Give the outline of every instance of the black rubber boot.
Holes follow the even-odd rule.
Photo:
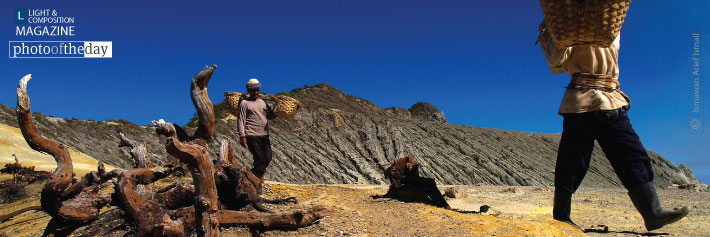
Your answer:
[[[251,171],[255,176],[262,180],[263,180],[264,173],[262,172],[257,171],[256,169],[252,168]]]
[[[555,188],[554,196],[553,213],[553,218],[559,221],[564,222],[580,230],[585,231],[581,227],[573,222],[570,217],[571,207],[572,193]]]
[[[686,216],[689,212],[689,208],[686,206],[672,210],[665,210],[662,208],[658,198],[655,186],[653,182],[649,182],[629,191],[629,196],[634,205],[644,219],[646,229],[649,231],[655,230],[679,220]]]

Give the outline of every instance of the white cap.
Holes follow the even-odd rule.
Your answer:
[[[259,81],[255,78],[253,78],[249,80],[246,85],[247,89],[256,89],[261,87],[261,85]]]

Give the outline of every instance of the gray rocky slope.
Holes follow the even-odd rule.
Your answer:
[[[323,82],[317,86],[299,88],[285,94],[301,100],[305,108],[292,121],[274,120],[271,126],[271,134],[274,158],[267,171],[266,180],[293,183],[361,183],[380,184],[389,182],[383,176],[384,171],[396,158],[412,154],[421,164],[421,175],[435,178],[439,184],[552,185],[555,160],[560,135],[523,132],[448,124],[441,111],[426,103],[418,103],[410,109],[394,108],[386,109],[380,108],[368,101],[344,93]],[[126,149],[118,148],[118,132],[123,132],[130,138],[141,141],[147,141],[151,157],[156,164],[174,162],[174,158],[168,156],[163,146],[164,139],[157,136],[154,129],[148,126],[139,126],[124,120],[98,121],[86,121],[46,117],[36,112],[34,117],[41,133],[103,162],[125,168],[133,165]],[[658,187],[697,182],[689,166],[676,166],[656,153],[650,151]],[[251,165],[251,155],[235,142],[235,119],[225,111],[225,104],[217,104],[215,108],[217,120],[215,138],[210,146],[213,157],[219,147],[219,141],[224,138],[230,139],[235,147],[238,159],[247,164]],[[590,168],[582,186],[621,186],[610,165],[597,145],[594,151]],[[17,127],[14,109],[0,104],[0,122]],[[191,133],[194,119],[184,127]],[[213,101],[220,100],[219,95],[211,95]]]

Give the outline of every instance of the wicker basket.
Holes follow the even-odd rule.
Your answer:
[[[540,0],[544,15],[545,28],[549,32],[552,39],[559,48],[581,45],[590,45],[598,47],[609,47],[618,35],[629,7],[631,0]]]
[[[246,98],[246,94],[241,93],[237,92],[224,92],[225,102],[227,102],[227,108],[229,112],[236,116],[238,115],[238,111],[239,101],[241,97]]]
[[[273,111],[279,118],[287,120],[293,120],[296,114],[300,111],[302,107],[301,103],[297,100],[291,97],[280,95],[282,96],[278,96],[278,100]]]

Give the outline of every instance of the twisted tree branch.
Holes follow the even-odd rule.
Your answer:
[[[68,235],[77,227],[96,219],[101,208],[110,202],[110,197],[102,195],[97,191],[101,187],[96,185],[99,179],[95,172],[87,174],[78,182],[72,184],[73,169],[72,160],[67,147],[52,140],[41,136],[33,121],[27,89],[27,84],[31,78],[31,74],[27,74],[20,80],[17,90],[17,106],[16,110],[19,127],[28,145],[34,150],[52,155],[57,163],[57,167],[43,188],[40,200],[42,210],[49,214],[52,218],[45,231],[44,235]]]
[[[188,139],[181,139],[174,124],[165,122],[164,120],[152,121],[158,134],[167,136],[166,150],[171,155],[187,165],[192,174],[196,194],[195,201],[195,221],[197,224],[197,236],[219,236],[219,223],[217,219],[218,201],[217,191],[214,176],[215,170],[212,161],[209,157],[208,146],[214,132],[215,119],[213,106],[208,96],[207,89],[207,85],[217,65],[209,67],[207,66],[192,79],[190,91],[191,98],[198,114],[198,127],[194,135]]]

